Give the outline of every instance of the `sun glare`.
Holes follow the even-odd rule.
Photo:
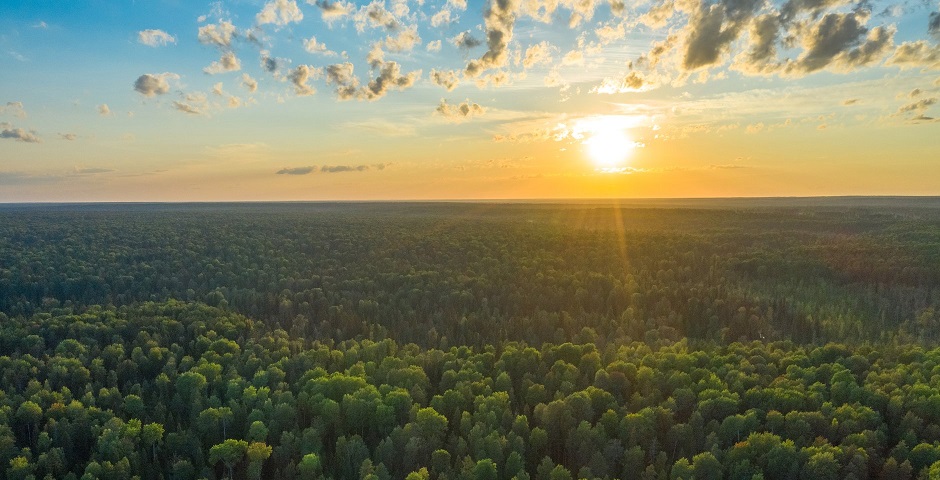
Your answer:
[[[597,167],[601,169],[610,169],[623,167],[634,146],[634,142],[630,139],[621,131],[612,129],[610,130],[603,130],[593,134],[583,142],[587,149],[588,154]]]
[[[585,147],[586,153],[599,172],[621,172],[627,168],[627,162],[631,154],[638,144],[626,133],[630,125],[622,117],[614,116],[595,117],[582,124],[584,138],[581,143]]]

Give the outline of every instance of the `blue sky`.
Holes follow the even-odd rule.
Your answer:
[[[883,194],[940,194],[939,176],[940,7],[936,1],[860,2],[845,0],[654,0],[626,3],[615,0],[371,1],[317,1],[276,0],[221,2],[5,2],[0,41],[0,201],[245,200],[722,196]]]

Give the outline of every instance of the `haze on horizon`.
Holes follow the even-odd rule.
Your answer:
[[[125,3],[9,1],[0,25],[0,202],[593,198],[880,195],[940,195],[940,4],[937,0],[879,1],[827,0],[493,0],[305,0],[183,2],[169,1]]]

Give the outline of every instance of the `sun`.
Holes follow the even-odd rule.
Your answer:
[[[596,124],[587,132],[587,138],[582,143],[585,147],[588,155],[598,170],[605,171],[623,169],[636,144],[626,133],[621,125],[611,124]]]

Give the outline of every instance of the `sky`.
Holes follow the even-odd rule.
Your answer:
[[[877,1],[815,0],[377,0],[92,1],[5,0],[0,23],[0,202],[401,200],[880,195],[940,195],[940,2],[936,0]]]

